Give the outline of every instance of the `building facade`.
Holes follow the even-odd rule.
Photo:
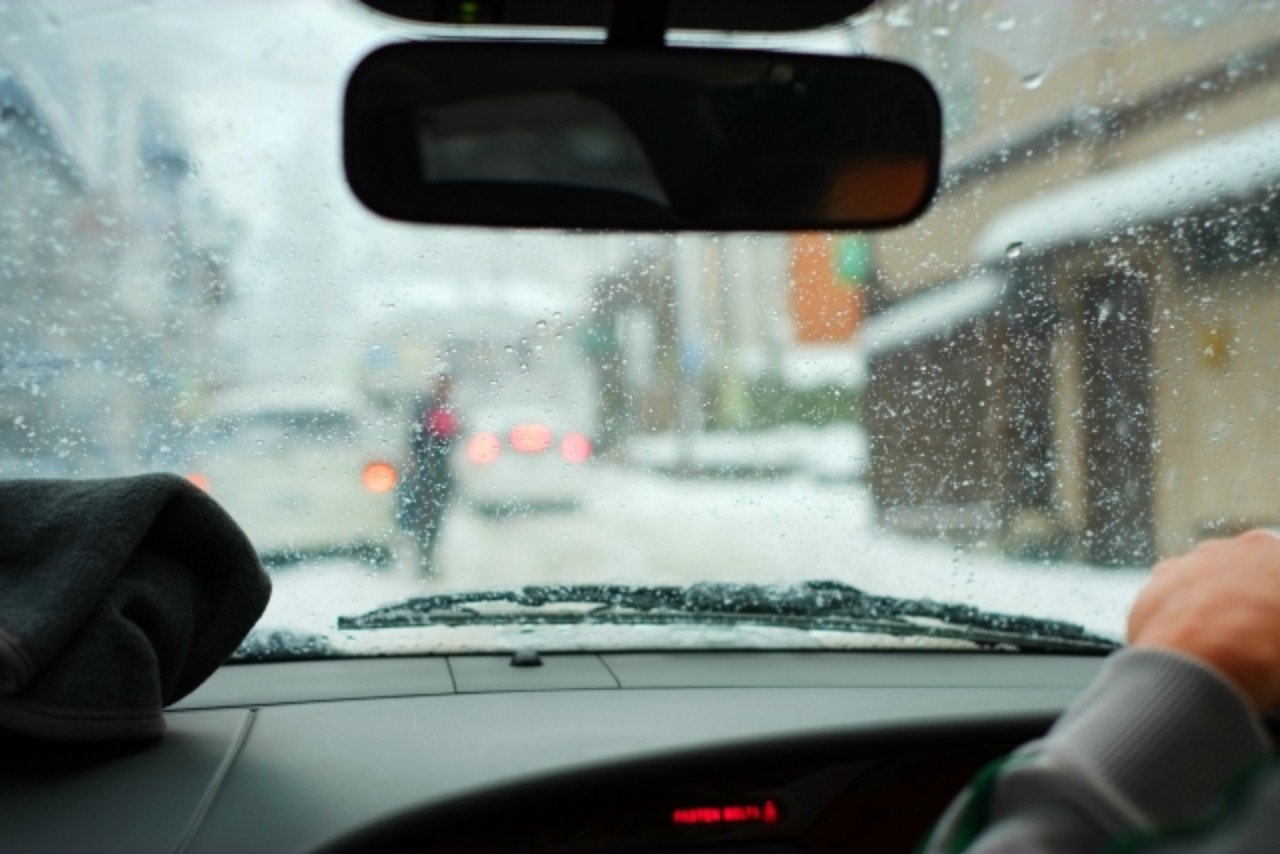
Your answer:
[[[915,228],[881,237],[876,244],[878,302],[886,308],[868,323],[869,381],[864,409],[871,442],[873,491],[884,522],[909,529],[954,528],[953,536],[994,542],[1015,555],[1079,559],[1099,564],[1143,564],[1212,534],[1280,524],[1280,458],[1270,445],[1280,429],[1280,401],[1266,379],[1280,322],[1280,193],[1280,24],[1269,15],[1216,15],[1222,4],[1205,4],[1200,16],[1188,5],[1097,2],[1065,4],[972,3],[955,12],[938,3],[897,4],[920,18],[945,14],[952,30],[970,28],[969,55],[949,55],[924,41],[902,41],[891,26],[879,31],[880,49],[913,59],[968,107],[952,120],[944,188],[934,210]],[[1021,62],[1014,38],[1035,46],[1075,38],[1099,14],[1115,21],[1112,39],[1077,45],[1046,70]],[[951,308],[925,313],[930,301]]]

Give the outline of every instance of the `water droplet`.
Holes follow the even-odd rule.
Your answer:
[[[1020,241],[1016,241],[1009,244],[1006,248],[1005,253],[1006,257],[1012,259],[1020,257],[1022,255],[1024,244]]]
[[[996,21],[996,29],[999,31],[1011,31],[1016,25],[1016,19],[1012,16],[1004,16]]]
[[[1030,90],[1036,90],[1041,86],[1046,76],[1044,71],[1028,74],[1021,78],[1021,84],[1023,88]]]
[[[889,13],[885,19],[886,23],[891,27],[896,29],[909,28],[914,25],[913,20],[908,12],[900,7],[895,7]]]

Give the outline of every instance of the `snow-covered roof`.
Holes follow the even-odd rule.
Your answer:
[[[844,343],[827,345],[809,344],[796,345],[782,353],[781,370],[784,379],[789,386],[804,390],[812,390],[828,385],[859,389],[865,384],[866,376],[865,360],[858,348]]]
[[[1010,207],[994,218],[973,245],[977,259],[987,262],[1001,258],[1012,244],[1022,244],[1022,251],[1032,253],[1095,237],[1140,224],[1163,221],[1209,206],[1253,195],[1263,188],[1280,184],[1280,121],[1268,121],[1236,133],[1221,136],[1148,159],[1142,163],[1093,175]]]
[[[984,274],[933,290],[921,296],[910,299],[870,318],[861,331],[860,344],[867,358],[895,350],[910,344],[940,336],[966,321],[994,309],[999,302],[1003,287],[1001,280],[993,275]]]

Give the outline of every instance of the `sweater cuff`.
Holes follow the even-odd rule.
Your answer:
[[[1263,725],[1236,687],[1213,668],[1189,656],[1169,650],[1131,647],[1113,655],[1084,694],[1068,708],[1039,747],[1042,753],[1088,771],[1153,824],[1163,825],[1192,818],[1210,805],[1232,777],[1246,764],[1268,751],[1270,742]]]

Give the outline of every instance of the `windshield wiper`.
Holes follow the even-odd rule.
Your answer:
[[[446,593],[416,597],[357,616],[339,617],[338,629],[347,630],[494,624],[548,625],[581,624],[757,626],[868,633],[968,641],[981,646],[1010,648],[1022,651],[1107,654],[1120,646],[1115,641],[1087,632],[1083,627],[1068,622],[988,612],[973,606],[869,594],[853,586],[833,581],[810,581],[786,586],[728,583],[699,583],[688,586],[637,586],[610,584],[540,585],[508,589]],[[508,610],[476,607],[494,603],[515,606]],[[580,605],[587,608],[556,608]]]

